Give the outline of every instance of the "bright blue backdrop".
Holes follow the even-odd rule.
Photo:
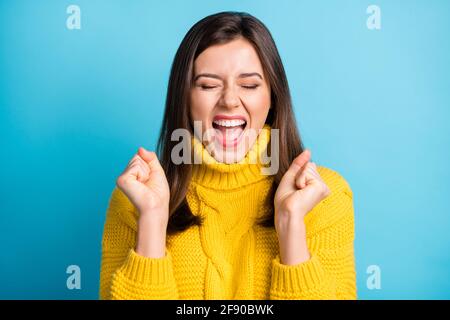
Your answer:
[[[97,299],[102,229],[108,200],[116,178],[140,145],[153,150],[161,122],[170,66],[177,47],[190,26],[206,15],[225,10],[247,11],[261,19],[271,30],[283,59],[292,91],[296,114],[306,146],[312,150],[315,161],[338,171],[349,181],[354,193],[356,220],[356,246],[358,294],[362,299],[421,298],[450,298],[450,234],[449,230],[450,152],[450,130],[448,124],[450,113],[450,1],[360,1],[356,0],[314,1],[211,0],[203,1],[118,1],[108,0],[38,1],[0,0],[0,7],[0,250],[0,298]],[[66,285],[66,266],[78,264],[82,273],[81,290],[67,290]],[[81,30],[68,30],[66,9],[71,3],[81,7]],[[371,3],[381,7],[381,30],[368,30],[366,9]],[[369,290],[366,285],[367,269],[371,264],[381,267],[381,290]]]

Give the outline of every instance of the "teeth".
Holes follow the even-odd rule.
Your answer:
[[[220,119],[222,120],[218,120],[212,121],[217,125],[227,127],[231,127],[240,126],[246,123],[244,120],[237,119],[235,120],[228,120]]]

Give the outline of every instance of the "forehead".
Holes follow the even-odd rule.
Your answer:
[[[250,42],[243,38],[239,38],[224,44],[213,45],[202,52],[197,58],[194,63],[194,69],[195,73],[210,72],[221,74],[225,74],[243,72],[259,72],[262,74],[263,69],[258,54]]]

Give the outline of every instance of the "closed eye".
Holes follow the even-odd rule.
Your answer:
[[[212,89],[216,88],[216,86],[211,86],[201,85],[200,87],[205,90]]]
[[[260,86],[258,85],[246,85],[242,86],[243,88],[251,90],[255,89]],[[204,90],[208,90],[213,89],[218,87],[216,86],[210,86],[204,85],[200,85],[200,87]]]
[[[249,90],[254,89],[255,89],[260,85],[253,85],[249,86],[241,86],[246,89],[251,89]]]

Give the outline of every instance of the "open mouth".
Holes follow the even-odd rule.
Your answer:
[[[221,143],[223,147],[232,147],[238,144],[248,122],[242,118],[229,119],[219,118],[215,117],[212,124],[214,129],[215,129],[216,135],[217,140]]]

